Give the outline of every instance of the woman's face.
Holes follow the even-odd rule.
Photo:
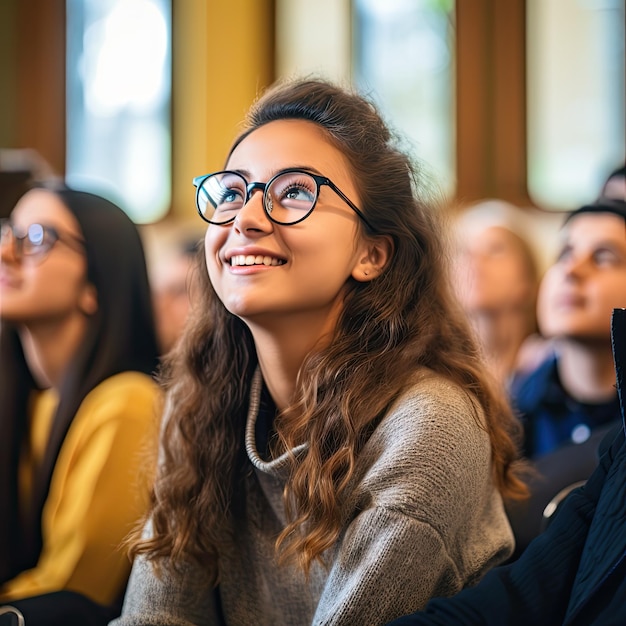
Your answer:
[[[209,225],[205,239],[207,265],[210,279],[218,295],[228,310],[246,321],[267,324],[279,324],[288,317],[293,320],[300,318],[300,324],[325,326],[333,321],[340,308],[344,285],[355,270],[366,249],[366,244],[360,236],[359,217],[329,186],[322,186],[315,209],[305,221],[289,226],[276,224],[269,220],[262,207],[263,193],[255,190],[249,201],[240,211],[234,223],[226,225]],[[225,169],[240,172],[248,182],[266,182],[278,172],[287,168],[300,168],[328,177],[358,206],[359,196],[343,154],[327,140],[322,129],[310,122],[299,120],[282,120],[269,123],[250,133],[236,148],[231,155]],[[239,265],[232,258],[249,256],[272,259],[271,264]]]
[[[459,246],[459,251],[455,273],[455,285],[464,308],[469,312],[494,312],[514,311],[527,308],[532,305],[535,286],[528,256],[520,239],[508,229],[497,226],[490,226],[477,233],[466,238]]]
[[[548,337],[567,338],[584,341],[609,341],[612,309],[626,306],[626,230],[623,218],[609,213],[581,213],[571,219],[566,226],[565,237],[559,257],[554,265],[546,272],[539,291],[538,306],[538,321],[541,332]]]
[[[44,256],[21,256],[15,254],[14,243],[10,235],[2,244],[0,270],[0,318],[23,324],[55,323],[80,310],[89,294],[86,278],[86,259],[80,243],[82,236],[77,220],[57,195],[49,191],[37,189],[30,191],[19,200],[11,215],[11,224],[19,231],[26,232],[29,226],[36,224],[54,228],[60,238]]]

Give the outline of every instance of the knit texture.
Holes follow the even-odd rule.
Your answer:
[[[246,446],[252,470],[246,484],[246,518],[235,523],[234,543],[222,547],[219,558],[219,587],[212,591],[199,567],[190,565],[183,577],[157,579],[150,564],[140,557],[134,566],[122,616],[114,626],[258,625],[377,625],[420,608],[433,596],[449,596],[478,581],[487,570],[510,555],[514,543],[501,498],[492,481],[490,440],[484,429],[482,412],[469,394],[444,378],[424,370],[379,423],[358,457],[355,475],[343,504],[344,528],[335,546],[328,553],[329,570],[314,564],[308,582],[297,568],[276,565],[274,542],[285,525],[282,497],[286,477],[284,456],[265,463],[256,449],[253,433],[256,410],[250,412]],[[258,407],[260,385],[258,379],[251,395],[251,407]]]

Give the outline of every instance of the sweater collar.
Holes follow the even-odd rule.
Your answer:
[[[246,453],[251,463],[259,470],[265,473],[279,477],[284,477],[290,466],[290,459],[301,455],[308,447],[308,443],[303,443],[273,459],[267,461],[263,459],[257,448],[256,433],[256,424],[261,405],[261,398],[263,385],[263,381],[260,369],[258,367],[253,376],[251,386],[248,415],[246,423],[245,440]]]

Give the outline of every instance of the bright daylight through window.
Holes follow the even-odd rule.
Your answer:
[[[153,222],[163,216],[170,204],[171,173],[170,99],[171,93],[171,0],[67,0],[67,178],[69,183],[95,191],[118,201],[137,223]]]

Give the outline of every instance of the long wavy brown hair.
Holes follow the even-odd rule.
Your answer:
[[[276,418],[275,426],[281,451],[308,442],[305,455],[294,458],[284,497],[289,522],[276,544],[281,559],[296,560],[305,572],[336,540],[341,530],[341,505],[359,453],[375,423],[409,383],[417,368],[426,367],[459,384],[482,404],[491,443],[494,482],[505,498],[525,496],[526,489],[518,465],[518,425],[504,397],[490,382],[467,324],[450,291],[446,272],[444,242],[434,214],[420,192],[420,174],[370,101],[356,93],[321,80],[306,79],[277,84],[258,99],[249,112],[246,126],[232,148],[257,128],[274,120],[301,119],[318,124],[350,163],[361,207],[374,232],[362,225],[364,236],[386,235],[392,238],[395,251],[381,276],[369,282],[349,281],[345,288],[345,304],[331,342],[302,363],[292,404]],[[245,471],[244,431],[252,376],[258,363],[254,342],[246,324],[226,310],[210,284],[201,252],[198,259],[192,311],[183,338],[167,362],[163,380],[168,392],[160,465],[148,516],[152,521],[152,537],[136,538],[131,551],[175,571],[187,559],[199,561],[216,583],[219,575],[218,549],[242,508],[240,484]]]

